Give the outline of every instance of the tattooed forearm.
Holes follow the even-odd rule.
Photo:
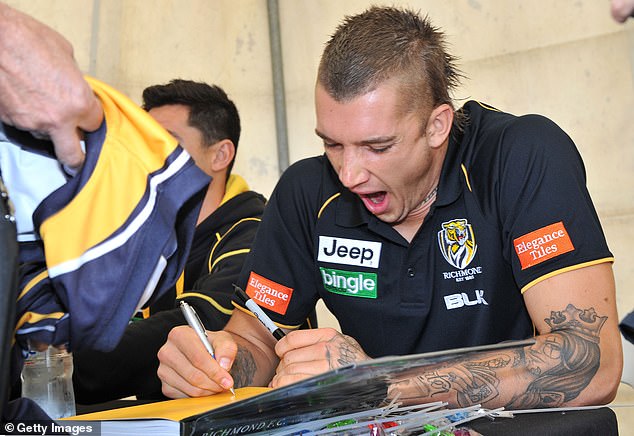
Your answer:
[[[577,397],[581,391],[587,387],[598,370],[600,362],[599,333],[607,318],[598,316],[593,308],[581,310],[569,304],[564,311],[553,311],[546,322],[551,328],[551,332],[538,336],[534,344],[527,347],[477,354],[439,364],[420,374],[396,381],[390,388],[390,397],[398,396],[407,403],[441,400],[460,406],[488,403],[491,407],[503,406],[510,409],[560,406]]]
[[[499,396],[499,386],[500,382],[497,371],[511,367],[514,361],[513,353],[508,351],[479,355],[475,358],[465,358],[440,364],[418,376],[402,380],[391,387],[393,397],[398,392],[401,399],[409,403],[423,400],[432,401],[440,400],[447,401],[452,399],[455,404],[462,407],[494,400]]]
[[[451,374],[443,375],[436,371],[432,371],[424,374],[416,378],[421,393],[425,396],[432,397],[439,394],[445,394],[449,392],[451,388],[451,380],[450,382]]]
[[[499,380],[495,370],[509,366],[513,358],[507,354],[502,353],[497,355],[493,355],[484,360],[467,360],[449,367],[426,373],[421,376],[417,377],[417,383],[420,391],[424,396],[432,398],[439,395],[448,394],[452,391],[457,393],[456,401],[461,406],[465,406],[482,403],[496,398],[499,394],[498,390]]]
[[[515,396],[506,407],[514,408],[557,407],[577,397],[582,390],[587,387],[599,368],[600,360],[599,333],[607,318],[598,316],[593,308],[583,310],[569,304],[564,311],[553,311],[545,321],[551,328],[551,333],[543,336],[542,340],[527,349],[525,355],[525,366],[534,378],[527,387],[526,391]]]
[[[230,372],[234,380],[234,388],[250,386],[253,382],[257,367],[254,357],[249,350],[239,345],[235,360]]]

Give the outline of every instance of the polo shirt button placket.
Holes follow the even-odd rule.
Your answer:
[[[408,277],[413,278],[415,275],[415,269],[413,267],[409,267],[407,270],[407,273]]]

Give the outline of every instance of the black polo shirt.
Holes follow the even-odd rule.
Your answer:
[[[342,186],[325,156],[306,159],[291,166],[281,178],[269,202],[239,283],[262,306],[276,323],[287,328],[300,325],[320,297],[337,318],[344,333],[355,338],[370,356],[416,353],[526,338],[534,334],[533,326],[523,301],[522,291],[550,275],[596,263],[613,261],[585,184],[585,171],[580,155],[570,138],[550,120],[536,115],[517,117],[470,101],[461,109],[469,120],[462,133],[454,127],[443,166],[437,198],[420,229],[410,244],[390,226],[369,213],[357,197]]]

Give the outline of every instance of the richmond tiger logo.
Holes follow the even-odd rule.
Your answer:
[[[454,220],[442,223],[442,230],[438,232],[438,239],[440,250],[447,262],[457,268],[462,269],[468,266],[475,256],[477,249],[473,232],[472,227],[466,219],[456,219]]]

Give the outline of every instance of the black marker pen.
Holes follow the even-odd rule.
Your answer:
[[[275,325],[273,321],[269,318],[256,302],[251,299],[246,292],[236,285],[234,285],[235,290],[238,297],[245,305],[255,316],[271,333],[278,341],[286,335],[283,330]]]

